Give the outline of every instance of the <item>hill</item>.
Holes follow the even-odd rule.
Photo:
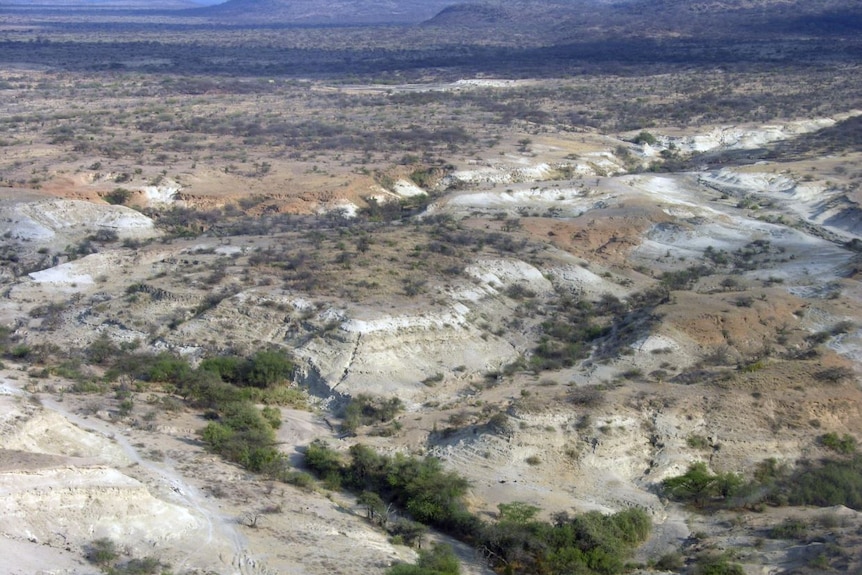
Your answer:
[[[384,0],[380,1],[368,0],[229,0],[222,4],[194,10],[195,15],[211,17],[218,20],[227,18],[245,23],[270,22],[323,25],[373,24],[378,23],[417,23],[432,17],[450,4],[448,0]]]
[[[143,0],[6,0],[1,5],[8,6],[38,9],[56,9],[60,8],[77,10],[84,9],[122,9],[145,10],[175,10],[192,8],[204,4],[207,0],[155,0],[151,1]]]
[[[552,42],[580,41],[587,38],[676,37],[681,36],[737,37],[751,35],[804,34],[808,36],[829,36],[855,34],[862,28],[862,5],[846,0],[821,0],[810,2],[795,0],[709,0],[694,2],[683,0],[622,0],[614,1],[584,0],[572,2],[560,2],[545,0],[519,0],[505,2],[493,1],[453,4],[427,21],[426,25],[447,28],[503,29],[513,33],[540,34]]]

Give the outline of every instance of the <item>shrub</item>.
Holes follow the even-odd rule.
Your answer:
[[[706,449],[710,448],[709,440],[705,437],[698,435],[690,435],[686,440],[687,445],[692,448],[697,449]]]
[[[305,465],[320,476],[325,477],[334,473],[339,475],[343,472],[344,468],[341,457],[322,440],[314,440],[307,448],[305,454]]]
[[[438,372],[433,375],[429,376],[422,380],[423,384],[429,387],[432,387],[438,383],[442,382],[445,376],[442,372]]]
[[[120,350],[106,334],[102,333],[98,338],[91,343],[87,350],[87,356],[90,361],[97,364],[106,364],[110,360],[116,358]]]
[[[229,460],[237,463],[251,471],[278,475],[285,465],[284,456],[275,448],[275,434],[273,428],[261,412],[249,402],[237,402],[223,406],[219,421],[211,422],[202,430],[201,435],[210,450]]]
[[[605,396],[603,389],[596,385],[590,385],[586,386],[573,387],[568,397],[572,403],[579,406],[593,408],[597,407],[603,403]]]
[[[736,493],[742,485],[742,478],[736,474],[730,473],[715,475],[711,473],[704,462],[698,462],[690,465],[686,473],[680,476],[669,478],[662,482],[662,486],[668,496],[674,499],[691,503],[698,507],[702,507],[708,500],[715,498],[727,498]]]
[[[403,408],[403,403],[399,398],[393,397],[387,400],[365,394],[359,394],[351,399],[344,411],[342,427],[343,431],[353,433],[361,426],[370,425],[391,421]]]
[[[246,400],[242,390],[230,384],[222,382],[217,375],[204,371],[196,371],[180,386],[180,392],[197,407],[218,410],[228,405]]]
[[[281,411],[276,407],[270,406],[266,406],[261,410],[261,414],[270,426],[274,429],[278,429],[282,426]]]
[[[498,517],[500,521],[509,521],[520,524],[525,524],[533,520],[540,510],[538,507],[522,502],[513,502],[508,504],[502,503],[498,505],[499,514]]]
[[[704,266],[693,266],[683,270],[664,272],[661,277],[661,282],[663,286],[670,290],[685,290],[690,289],[693,285],[700,277],[709,273],[709,269]]]
[[[459,575],[461,571],[459,562],[449,545],[437,544],[430,550],[421,550],[416,564],[412,565],[406,564],[399,564],[392,567],[386,571],[387,575]]]
[[[283,353],[276,351],[258,351],[251,359],[247,380],[250,385],[257,387],[267,387],[283,381],[291,376],[294,368],[293,363]]]
[[[140,374],[145,380],[149,381],[166,383],[181,384],[187,381],[193,371],[187,360],[173,355],[167,352],[163,352],[154,357],[150,356],[142,356],[141,368],[142,372]]]
[[[553,524],[519,517],[515,520],[504,519],[493,525],[488,526],[482,536],[484,548],[493,566],[504,570],[506,565],[518,565],[512,572],[519,573],[576,573],[609,575],[622,572],[625,567],[624,560],[633,547],[644,541],[649,535],[651,524],[648,514],[638,509],[632,509],[611,515],[604,515],[598,512],[592,512],[570,518],[565,512],[555,515]]]
[[[806,524],[797,519],[788,518],[779,525],[772,528],[769,533],[769,536],[774,539],[800,539],[806,535],[808,528]]]
[[[821,370],[814,374],[815,379],[821,382],[835,384],[837,384],[854,377],[854,373],[852,369],[846,367],[842,367],[832,367]]]
[[[511,434],[513,430],[509,417],[505,412],[498,412],[490,418],[486,424],[487,429],[493,433],[506,436]]]
[[[157,559],[153,557],[145,557],[140,559],[136,558],[131,559],[125,563],[116,565],[108,572],[112,575],[155,575],[163,572],[164,565]]]
[[[781,490],[786,493],[788,502],[793,505],[813,505],[825,507],[837,505],[842,505],[857,510],[862,510],[862,455],[857,454],[853,458],[844,460],[824,460],[818,465],[808,463],[801,466],[782,486]]]
[[[129,200],[132,194],[130,190],[122,188],[115,188],[114,190],[105,194],[102,198],[108,203],[114,205],[123,205]]]
[[[662,555],[655,563],[655,569],[662,571],[669,571],[678,572],[683,568],[685,564],[683,556],[678,552],[670,552]]]
[[[837,433],[831,432],[821,436],[819,439],[821,444],[825,447],[842,454],[851,454],[855,452],[857,443],[855,438],[847,434],[839,437]]]
[[[490,558],[493,567],[515,574],[535,573],[540,563],[547,573],[574,573],[609,575],[621,573],[625,567],[624,560],[629,551],[647,538],[651,528],[649,516],[640,509],[631,509],[610,516],[595,512],[571,518],[565,513],[556,516],[554,524],[532,520],[538,510],[530,505],[518,502],[500,505],[500,521],[489,526],[467,510],[464,500],[469,484],[463,477],[443,469],[439,461],[432,458],[420,459],[399,454],[392,457],[381,455],[360,444],[350,447],[350,462],[345,464],[340,455],[320,440],[315,440],[306,451],[306,465],[335,487],[342,485],[359,494],[362,504],[373,507],[375,515],[386,503],[409,514],[412,519],[433,526],[460,539],[474,544]],[[389,532],[403,541],[415,538],[415,527],[424,533],[424,526],[398,520],[389,524]],[[397,566],[395,573],[428,573],[417,566]]]
[[[10,353],[11,357],[15,359],[21,359],[19,360],[27,359],[32,352],[32,348],[24,344],[20,344],[13,347]]]
[[[314,480],[313,476],[305,472],[299,471],[291,471],[284,474],[281,480],[289,484],[302,488],[308,488],[313,484]]]
[[[238,384],[243,381],[248,365],[248,361],[238,356],[217,356],[202,360],[197,369],[201,370],[216,373],[223,381],[234,384]]]
[[[289,378],[294,370],[293,362],[283,353],[273,350],[261,350],[248,359],[231,355],[206,358],[200,364],[198,369],[215,374],[223,381],[240,386],[249,386],[262,389],[268,388]]]
[[[643,130],[634,138],[633,142],[637,144],[644,144],[653,145],[656,143],[656,139],[654,135],[647,131]]]
[[[387,530],[393,537],[399,539],[404,545],[412,546],[422,538],[428,531],[428,527],[418,522],[403,518],[399,518],[387,524]]]
[[[477,532],[478,520],[467,511],[463,498],[469,485],[468,481],[454,473],[444,471],[440,462],[433,458],[419,459],[398,454],[394,457],[379,456],[371,449],[360,444],[350,447],[351,462],[345,465],[339,455],[322,441],[314,441],[308,447],[305,456],[306,465],[323,479],[359,492],[366,491],[376,492],[384,499],[409,512],[413,519],[439,528],[453,535],[460,536]]]
[[[695,571],[695,575],[745,575],[745,571],[739,564],[731,563],[725,555],[705,554],[698,559]]]
[[[85,547],[85,556],[88,561],[97,565],[105,565],[113,561],[119,557],[119,553],[116,545],[110,538],[98,538]]]

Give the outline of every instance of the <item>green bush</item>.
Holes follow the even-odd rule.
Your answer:
[[[270,406],[265,406],[261,411],[262,415],[269,425],[274,429],[279,429],[282,424],[281,414],[281,410],[276,407]]]
[[[692,266],[684,270],[664,272],[661,277],[661,284],[670,290],[689,290],[699,278],[709,273],[709,269],[704,266]]]
[[[392,567],[386,571],[386,575],[459,575],[461,571],[460,568],[460,563],[450,547],[442,544],[437,544],[430,550],[421,550],[416,565],[403,564],[399,564]]]
[[[277,351],[258,351],[250,360],[249,370],[246,378],[249,385],[262,388],[271,386],[282,382],[290,377],[294,369],[294,365],[286,355]]]
[[[511,503],[502,503],[498,505],[499,514],[498,516],[500,521],[507,521],[519,524],[525,524],[533,520],[540,510],[538,507],[522,502],[513,502]]]
[[[219,356],[203,359],[197,369],[217,374],[222,381],[233,384],[241,384],[244,379],[246,371],[248,367],[248,360],[237,356],[228,355],[230,356]]]
[[[662,482],[662,486],[665,492],[670,498],[691,503],[699,508],[704,505],[710,500],[716,498],[725,499],[735,494],[743,485],[742,477],[732,473],[728,473],[716,475],[711,473],[704,462],[697,462],[690,465],[686,473],[680,476],[669,478]]]
[[[349,433],[353,433],[361,426],[372,425],[376,423],[384,423],[392,420],[403,408],[403,404],[399,398],[393,397],[387,400],[365,394],[359,394],[351,399],[344,411],[342,426],[342,430]]]
[[[710,449],[710,444],[709,440],[705,437],[700,435],[692,435],[686,438],[686,442],[689,447],[696,449]]]
[[[286,465],[285,457],[275,448],[275,431],[261,411],[249,402],[236,402],[223,406],[218,421],[211,422],[202,430],[201,435],[210,450],[229,460],[237,463],[250,471],[279,475]]]
[[[115,188],[113,191],[109,192],[102,197],[108,203],[114,205],[121,205],[126,203],[130,198],[133,193],[129,190],[122,188]]]
[[[791,505],[814,505],[823,507],[841,505],[857,510],[862,510],[862,455],[857,454],[852,458],[844,460],[822,460],[819,465],[808,463],[801,465],[794,474],[779,487],[780,492],[786,494],[787,500]]]
[[[23,360],[28,358],[32,351],[30,347],[24,344],[20,344],[13,347],[10,352],[11,357],[15,359]]]
[[[670,552],[662,555],[655,563],[655,569],[662,571],[668,571],[679,572],[684,567],[685,563],[684,558],[680,552]]]
[[[119,348],[115,344],[106,334],[102,333],[98,338],[91,343],[87,350],[87,357],[89,361],[98,364],[107,364],[110,360],[115,359],[120,352]]]
[[[538,510],[530,505],[518,502],[500,505],[501,520],[489,526],[467,510],[464,497],[470,484],[457,474],[445,471],[438,460],[431,458],[421,459],[398,454],[392,457],[378,454],[371,448],[358,444],[350,448],[348,462],[322,441],[317,440],[307,447],[306,465],[332,486],[343,486],[359,494],[364,505],[380,508],[387,503],[409,514],[412,519],[437,528],[486,551],[493,565],[514,574],[549,573],[574,573],[612,575],[623,572],[629,551],[648,537],[651,527],[649,516],[638,508],[607,516],[596,512],[570,518],[565,514],[556,515],[554,524],[533,520]],[[414,537],[414,529],[401,530],[397,521],[389,525],[390,533],[403,539]],[[429,573],[418,564],[413,566],[398,566],[396,573]]]
[[[167,352],[163,352],[155,356],[139,356],[141,361],[137,362],[141,370],[140,375],[143,380],[162,383],[182,384],[190,378],[193,370],[186,359],[177,357]]]
[[[298,387],[290,387],[285,384],[266,388],[257,388],[251,387],[242,389],[250,401],[267,405],[272,405],[292,407],[298,409],[308,409],[308,394],[306,390]]]
[[[805,536],[808,530],[808,525],[797,519],[788,518],[779,525],[772,528],[769,533],[770,538],[777,539],[799,539]]]
[[[85,556],[88,561],[97,565],[105,565],[113,561],[119,557],[119,553],[116,545],[110,538],[98,538],[85,547]]]
[[[654,135],[647,131],[643,130],[634,138],[633,142],[637,144],[644,144],[653,145],[656,143],[656,139]]]
[[[857,444],[856,439],[848,434],[839,437],[837,433],[831,432],[823,435],[819,438],[822,445],[836,452],[843,454],[851,454],[855,452]]]
[[[124,563],[115,565],[107,571],[109,575],[156,575],[163,572],[163,568],[167,566],[161,563],[157,558],[151,557],[138,558],[134,558]]]
[[[424,536],[428,531],[428,527],[421,523],[407,519],[402,517],[388,523],[386,528],[388,533],[395,539],[408,546],[412,546]]]
[[[201,362],[199,369],[217,374],[223,381],[240,386],[251,386],[259,388],[266,388],[289,378],[293,371],[294,367],[290,359],[281,352],[264,350],[258,352],[250,358],[246,359],[236,356],[220,356],[206,359]]]
[[[468,481],[454,473],[445,471],[438,459],[431,458],[421,459],[397,454],[393,457],[382,456],[364,445],[353,445],[350,450],[350,462],[345,464],[337,453],[321,441],[314,441],[307,449],[305,456],[306,465],[326,481],[342,485],[355,492],[371,491],[378,494],[385,500],[410,513],[412,518],[423,523],[434,526],[456,536],[464,536],[478,532],[479,520],[467,511],[463,498],[469,486]]]
[[[314,481],[314,477],[305,472],[299,471],[288,471],[280,479],[286,483],[302,488],[310,488]]]
[[[323,441],[318,439],[313,441],[307,448],[305,454],[305,465],[321,477],[325,477],[333,473],[341,475],[344,470],[342,459],[338,453],[332,449]]]
[[[739,564],[731,563],[725,555],[707,554],[702,556],[698,559],[695,571],[695,575],[745,575],[745,571]]]
[[[188,378],[179,388],[179,392],[197,407],[208,409],[219,410],[231,404],[248,400],[240,388],[221,381],[216,374],[204,371],[197,371]]]
[[[611,575],[625,571],[625,560],[632,549],[648,537],[651,527],[650,519],[643,510],[633,509],[611,515],[604,515],[598,512],[592,512],[573,517],[565,513],[556,514],[553,524],[539,521],[527,521],[503,519],[495,524],[487,526],[482,536],[482,543],[492,558],[492,566],[519,565],[515,573],[574,573]]]

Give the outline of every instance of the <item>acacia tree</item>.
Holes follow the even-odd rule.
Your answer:
[[[669,478],[663,481],[662,485],[667,494],[673,498],[686,501],[691,501],[696,506],[701,507],[707,499],[713,496],[715,484],[717,477],[709,472],[704,462],[697,462],[690,465],[686,473],[682,475]]]
[[[366,518],[373,523],[376,523],[384,527],[388,520],[386,504],[378,494],[368,491],[364,491],[358,496],[357,503],[365,508],[366,512]]]
[[[734,495],[742,484],[742,478],[735,473],[715,474],[710,473],[705,462],[697,462],[690,465],[685,474],[667,479],[662,482],[662,487],[669,496],[678,500],[690,502],[697,507],[703,507],[709,499],[716,497],[726,498]]]

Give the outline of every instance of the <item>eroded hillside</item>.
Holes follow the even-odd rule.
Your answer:
[[[9,573],[377,574],[425,572],[500,573],[856,573],[862,548],[860,344],[860,159],[859,8],[847,0],[679,2],[496,2],[460,4],[419,25],[291,26],[284,21],[406,16],[400,2],[293,2],[239,0],[201,11],[132,11],[107,6],[61,10],[29,5],[0,9],[0,546]]]
[[[613,136],[553,134],[523,141],[511,153],[476,156],[423,178],[394,172],[363,196],[334,193],[325,216],[258,211],[262,201],[202,212],[181,190],[159,197],[158,209],[141,212],[90,199],[68,199],[50,189],[4,202],[7,250],[17,256],[6,268],[2,316],[7,332],[4,410],[4,490],[6,549],[46,546],[45,562],[74,573],[97,538],[116,540],[124,557],[155,557],[176,567],[243,572],[331,572],[335,561],[351,572],[380,572],[393,560],[412,556],[366,522],[347,495],[280,484],[247,474],[207,453],[197,438],[207,422],[173,393],[178,388],[111,361],[114,355],[176,354],[192,364],[219,356],[250,356],[260,349],[275,350],[296,360],[290,404],[313,406],[314,413],[280,408],[279,449],[301,466],[301,452],[313,439],[326,438],[340,451],[359,441],[380,451],[435,456],[470,480],[470,508],[494,516],[499,503],[526,501],[548,516],[559,511],[645,509],[654,523],[651,539],[636,556],[644,565],[681,550],[690,559],[708,548],[737,547],[734,559],[747,568],[793,569],[815,561],[852,570],[858,513],[838,509],[809,522],[842,526],[827,537],[835,553],[814,545],[808,551],[768,534],[771,526],[810,512],[786,507],[736,513],[729,528],[666,498],[661,481],[684,473],[692,462],[704,461],[712,471],[751,479],[766,461],[789,467],[830,455],[824,435],[859,437],[859,331],[857,151],[841,157],[701,168],[676,174],[642,170],[700,153],[737,150],[805,138],[854,115],[767,127],[751,125],[686,133],[675,130]],[[345,404],[364,395],[400,399],[404,411],[389,423],[353,425],[349,436],[339,432]],[[208,551],[197,556],[186,551],[204,532]],[[361,541],[363,551],[344,566],[342,558]],[[475,573],[484,568],[464,549]]]

